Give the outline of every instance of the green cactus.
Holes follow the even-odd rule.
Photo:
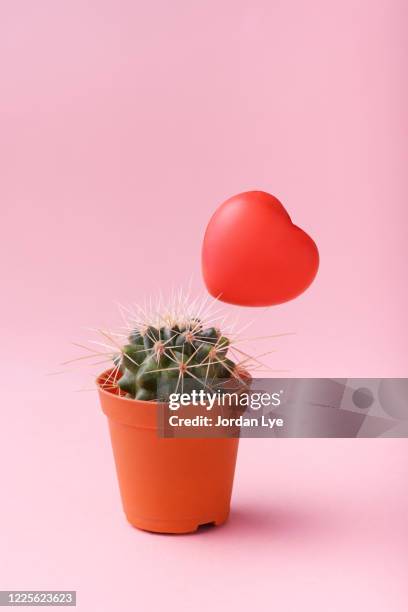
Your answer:
[[[149,326],[133,329],[128,338],[128,344],[124,345],[121,352],[114,357],[114,364],[120,375],[117,382],[118,386],[129,398],[146,401],[158,399],[176,391],[211,388],[233,377],[236,371],[236,364],[227,357],[230,342],[216,327],[204,327],[199,318],[192,318],[187,321],[161,326]]]

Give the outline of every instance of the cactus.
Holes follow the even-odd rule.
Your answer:
[[[234,362],[227,358],[230,341],[216,327],[205,327],[199,318],[192,317],[186,321],[178,322],[172,321],[163,326],[154,326],[134,327],[120,353],[116,354],[113,360],[118,375],[117,384],[121,391],[129,398],[140,400],[155,400],[176,391],[210,388],[232,378],[239,379],[239,369]]]

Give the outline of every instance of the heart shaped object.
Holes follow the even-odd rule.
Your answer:
[[[226,201],[216,210],[207,227],[203,243],[202,256],[202,265],[204,280],[210,294],[225,302],[246,306],[269,306],[285,302],[298,296],[310,285],[316,275],[319,263],[319,254],[315,243],[303,230],[293,224],[286,210],[276,197],[261,191],[251,191],[236,195]]]

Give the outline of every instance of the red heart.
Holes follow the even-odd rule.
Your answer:
[[[224,202],[216,211],[209,222],[204,238],[202,254],[202,266],[204,279],[209,293],[225,302],[247,306],[268,306],[281,303],[295,298],[309,286],[316,275],[319,263],[319,254],[315,243],[303,230],[293,224],[283,205],[273,195],[260,191],[252,191],[236,195]]]

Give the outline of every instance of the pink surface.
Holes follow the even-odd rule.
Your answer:
[[[7,0],[0,5],[1,124],[0,197],[3,216],[1,245],[3,376],[7,386],[1,431],[0,588],[77,588],[80,610],[235,609],[257,606],[285,610],[406,610],[407,445],[405,440],[242,441],[231,522],[223,528],[190,537],[153,536],[130,529],[121,515],[106,426],[93,393],[73,393],[90,379],[85,369],[71,376],[45,377],[59,362],[79,353],[68,344],[93,336],[82,328],[116,322],[114,302],[137,302],[161,288],[165,292],[193,278],[193,287],[203,290],[199,274],[201,241],[206,223],[217,204],[235,193],[253,188],[269,191],[281,199],[296,223],[312,235],[320,250],[321,266],[314,285],[296,301],[267,310],[251,311],[228,307],[245,322],[254,319],[251,335],[296,331],[296,335],[271,343],[255,343],[255,352],[278,348],[268,360],[272,367],[289,369],[292,376],[406,376],[408,290],[406,281],[407,159],[406,3],[401,1],[281,2],[230,0],[151,2]]]

